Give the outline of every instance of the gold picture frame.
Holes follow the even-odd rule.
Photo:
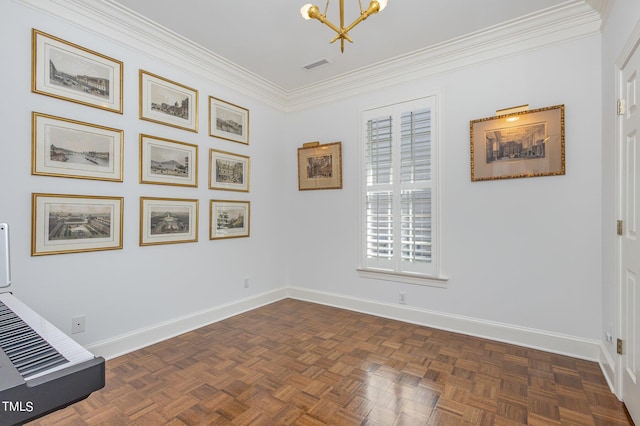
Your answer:
[[[123,114],[123,63],[117,60],[32,28],[32,92],[105,110]]]
[[[212,200],[210,202],[210,240],[249,237],[250,235],[250,201],[224,200]]]
[[[32,193],[32,234],[31,255],[35,256],[68,253],[122,249],[123,223],[123,197],[96,196]]]
[[[198,187],[198,145],[144,134],[140,134],[139,138],[140,152],[140,162],[139,173],[140,183],[193,187]]]
[[[557,105],[548,107],[485,118],[470,121],[470,141],[471,181],[477,181],[561,175],[565,175],[565,138],[564,105]]]
[[[209,189],[245,192],[249,192],[250,184],[250,157],[219,150],[209,149]]]
[[[177,128],[198,133],[198,91],[194,89],[141,69],[139,69],[139,115],[140,119]]]
[[[122,130],[45,114],[32,112],[32,174],[37,175],[123,182],[123,156],[124,134]]]
[[[209,98],[209,134],[210,136],[248,145],[249,144],[250,122],[249,110],[245,108],[211,96]]]
[[[164,198],[156,197],[140,197],[140,236],[139,245],[143,246],[194,242],[198,242],[198,213],[199,199]]]
[[[342,189],[342,146],[341,142],[335,142],[321,145],[318,142],[306,143],[303,147],[298,148],[298,176],[299,190]]]

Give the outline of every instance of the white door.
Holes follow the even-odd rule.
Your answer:
[[[623,222],[620,257],[621,263],[620,276],[621,336],[623,347],[621,358],[621,373],[622,397],[634,421],[640,424],[640,232],[639,228],[640,224],[640,106],[638,102],[640,98],[640,48],[636,48],[621,70],[620,79],[620,96],[626,104],[622,109],[620,132],[621,164],[621,211]]]

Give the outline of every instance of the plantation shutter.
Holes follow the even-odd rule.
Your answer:
[[[365,112],[365,172],[363,237],[364,241],[363,267],[388,271],[414,273],[428,273],[432,270],[433,252],[433,219],[434,197],[433,175],[432,110],[429,102],[410,102]]]

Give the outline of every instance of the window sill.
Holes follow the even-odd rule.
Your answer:
[[[357,269],[360,277],[388,281],[410,284],[444,288],[446,289],[449,278],[447,277],[418,274],[404,273],[371,269]]]

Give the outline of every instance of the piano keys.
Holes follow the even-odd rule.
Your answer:
[[[0,425],[22,424],[83,399],[105,385],[105,366],[103,357],[96,357],[28,307],[10,293],[0,293]]]

